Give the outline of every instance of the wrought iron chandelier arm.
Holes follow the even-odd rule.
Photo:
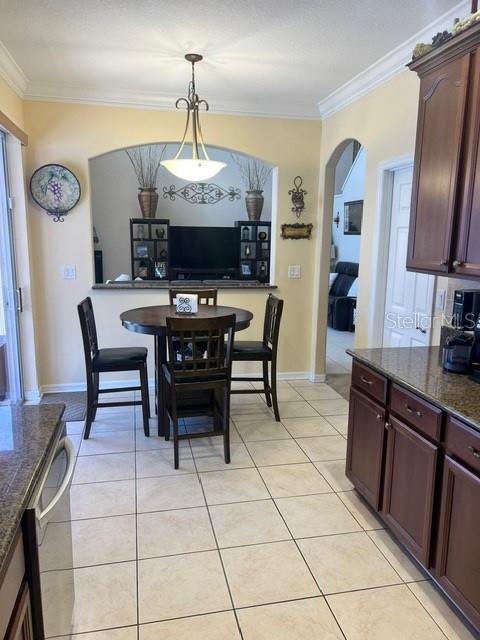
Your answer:
[[[174,159],[178,159],[182,151],[185,144],[189,126],[190,118],[190,107],[188,101],[184,98],[179,98],[176,103],[176,108],[179,108],[179,104],[183,102],[187,104],[187,115],[185,127],[184,132],[181,143],[177,152]]]

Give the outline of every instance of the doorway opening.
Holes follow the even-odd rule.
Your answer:
[[[16,283],[15,256],[13,238],[13,227],[8,186],[8,179],[6,149],[6,135],[0,130],[0,293],[0,404],[16,403],[23,399],[22,377],[21,372],[19,319],[20,305],[20,293]]]
[[[346,142],[336,162],[333,173],[334,181],[331,233],[328,311],[327,320],[326,371],[329,381],[334,382],[336,376],[351,375],[351,357],[346,354],[345,350],[354,346],[360,258],[360,244],[362,228],[366,152],[359,141],[353,139]]]

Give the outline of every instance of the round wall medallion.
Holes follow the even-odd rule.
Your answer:
[[[69,169],[62,165],[54,164],[49,164],[41,167],[35,171],[30,180],[30,192],[34,201],[50,215],[54,216],[54,221],[63,221],[63,216],[67,214],[79,201],[81,193],[79,181],[76,177]]]

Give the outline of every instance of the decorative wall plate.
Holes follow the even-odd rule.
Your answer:
[[[76,177],[69,169],[62,165],[56,164],[49,164],[41,167],[35,171],[30,180],[30,192],[34,201],[50,215],[54,216],[54,222],[63,221],[63,216],[67,214],[79,201],[81,193],[79,181]]]

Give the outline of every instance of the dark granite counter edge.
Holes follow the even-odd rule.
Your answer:
[[[346,352],[354,358],[397,383],[406,389],[411,391],[420,397],[430,402],[439,408],[445,411],[449,414],[459,419],[478,431],[480,430],[480,425],[465,414],[450,406],[444,402],[440,402],[436,397],[423,391],[397,375],[389,369],[385,369],[367,357],[360,354],[348,348]]]
[[[9,559],[10,549],[16,534],[33,493],[45,465],[52,452],[53,447],[57,442],[59,434],[65,425],[62,417],[66,406],[60,403],[53,406],[59,406],[63,407],[59,416],[56,426],[49,443],[45,450],[44,454],[38,461],[33,472],[29,483],[24,492],[23,499],[9,510],[4,511],[0,502],[0,516],[1,522],[8,517],[8,527],[2,530],[3,537],[0,547],[0,577],[4,574],[5,567],[4,564]]]
[[[168,290],[172,285],[167,282],[152,283],[148,282],[140,283],[125,282],[117,284],[106,284],[104,283],[91,285],[93,290],[106,290],[110,291],[117,290],[146,290],[159,289]],[[277,285],[265,284],[248,284],[238,283],[240,284],[225,283],[189,285],[188,284],[182,285],[175,283],[174,287],[178,289],[180,287],[199,289],[209,289],[214,288],[218,289],[245,290],[273,290],[278,288]]]

